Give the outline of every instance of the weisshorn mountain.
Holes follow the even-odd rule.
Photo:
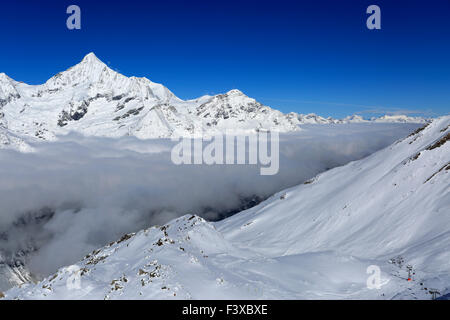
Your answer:
[[[435,120],[403,139],[363,159],[329,170],[302,184],[278,193],[255,207],[216,223],[210,223],[197,216],[187,215],[160,226],[125,235],[120,239],[87,255],[75,265],[63,268],[38,284],[27,284],[11,289],[5,293],[5,299],[56,299],[75,298],[98,299],[158,298],[189,299],[256,299],[261,298],[314,299],[432,299],[432,291],[444,297],[450,294],[450,115]]]
[[[112,70],[91,53],[86,56],[79,64],[51,78],[43,85],[32,86],[14,81],[4,74],[0,74],[0,107],[3,129],[18,134],[48,140],[55,139],[55,135],[75,131],[88,135],[114,137],[133,135],[141,139],[193,135],[195,126],[202,127],[210,133],[230,129],[247,131],[260,129],[286,131],[297,130],[297,120],[261,104],[235,89],[225,94],[213,96],[205,96],[195,100],[183,101],[161,84],[154,83],[146,78],[126,77]]]
[[[212,96],[204,96],[197,99],[185,101],[175,96],[169,89],[146,78],[127,77],[112,70],[91,52],[78,64],[64,72],[59,73],[41,85],[29,85],[13,80],[3,73],[0,74],[0,148],[8,147],[24,151],[31,151],[25,140],[54,140],[58,136],[73,131],[89,136],[119,137],[129,135],[143,139],[152,138],[166,138],[176,136],[189,136],[222,133],[229,129],[235,132],[254,132],[260,130],[275,130],[281,132],[298,131],[298,125],[306,123],[342,123],[367,121],[358,116],[354,116],[339,120],[321,117],[314,114],[304,115],[294,113],[284,114],[261,104],[238,90],[232,90],[224,94]],[[424,122],[424,119],[401,116],[373,119],[373,121],[390,122]]]

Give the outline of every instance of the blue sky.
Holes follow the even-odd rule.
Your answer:
[[[127,76],[145,76],[153,81],[162,83],[183,99],[224,92],[236,88],[263,103],[286,112],[316,113],[325,116],[341,117],[358,112],[366,117],[383,113],[404,113],[432,116],[448,114],[450,109],[450,0],[437,0],[353,1],[349,0],[271,1],[262,0],[156,1],[59,0],[55,1],[9,0],[0,3],[0,70],[17,80],[33,84],[43,83],[51,76],[79,62],[86,53],[93,51],[103,61]],[[66,27],[66,8],[72,4],[80,5],[82,12],[82,30],[69,31]],[[373,3],[381,7],[381,30],[367,30],[365,9]]]

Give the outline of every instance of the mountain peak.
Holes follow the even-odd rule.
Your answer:
[[[81,62],[88,63],[99,63],[104,64],[92,51],[85,56]]]
[[[16,89],[15,84],[16,82],[4,73],[0,73],[0,108],[2,107],[2,103],[3,103],[7,100],[11,99],[10,98],[15,96],[15,97],[19,96],[19,95]],[[1,117],[0,115],[0,119],[1,121]]]
[[[87,54],[77,66],[82,66],[80,67],[86,68],[86,67],[90,69],[92,68],[103,69],[106,67],[109,69],[109,67],[102,61],[92,52],[91,52]]]
[[[240,96],[245,94],[241,91],[237,89],[233,89],[229,91],[226,94],[230,96],[231,95],[238,95]]]
[[[81,62],[65,71],[61,72],[47,81],[46,84],[50,89],[71,85],[73,86],[82,83],[95,83],[101,80],[103,74],[108,73],[110,77],[114,77],[116,73],[112,70],[104,63],[100,60],[97,57],[92,51],[84,57]]]
[[[4,73],[0,73],[0,80],[7,81],[5,80],[9,81],[12,79],[7,75]]]

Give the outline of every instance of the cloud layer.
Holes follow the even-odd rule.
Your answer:
[[[87,253],[123,235],[156,224],[162,224],[178,216],[190,213],[195,213],[214,220],[235,211],[252,198],[263,199],[280,190],[301,183],[323,171],[363,157],[390,144],[415,129],[418,125],[406,124],[349,124],[345,125],[304,126],[302,132],[280,135],[280,172],[273,176],[260,176],[260,167],[253,165],[230,165],[226,166],[188,165],[175,166],[170,159],[171,148],[175,143],[168,140],[140,140],[130,137],[120,139],[90,138],[74,135],[63,136],[56,142],[35,145],[37,153],[23,154],[6,150],[0,150],[0,251],[6,257],[23,250],[29,253],[27,262],[32,271],[39,275],[47,275],[61,266],[74,263]]]

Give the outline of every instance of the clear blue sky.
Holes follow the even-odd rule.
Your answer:
[[[286,112],[292,111],[338,117],[356,113],[366,116],[388,112],[434,115],[448,114],[450,109],[450,0],[421,0],[360,1],[340,0],[280,1],[250,0],[164,1],[48,0],[6,0],[0,2],[0,72],[4,72],[16,80],[34,84],[42,83],[55,74],[75,64],[87,53],[93,51],[100,59],[125,75],[145,76],[153,81],[162,83],[183,99],[224,92],[236,87],[261,102]],[[66,7],[71,4],[80,5],[82,12],[82,30],[70,32],[66,27]],[[381,7],[382,30],[369,31],[366,27],[366,7],[374,3]]]

